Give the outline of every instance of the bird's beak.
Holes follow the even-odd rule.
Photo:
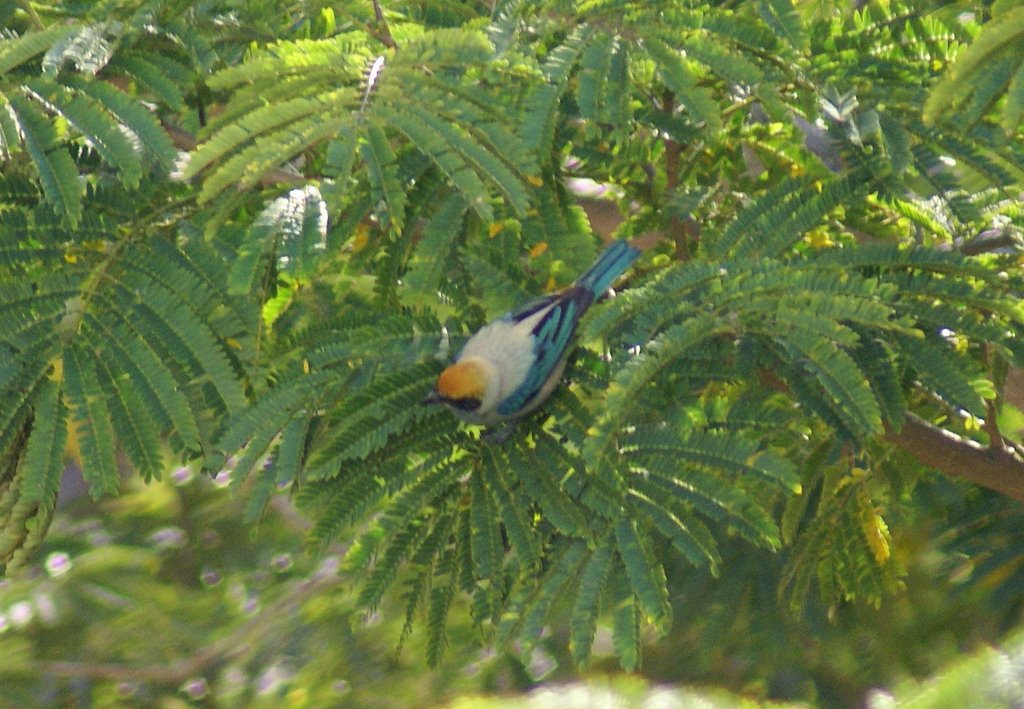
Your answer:
[[[432,390],[420,403],[423,405],[435,404],[442,403],[442,398],[436,390]]]

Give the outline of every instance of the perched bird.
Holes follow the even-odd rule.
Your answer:
[[[424,403],[445,403],[458,416],[467,422],[492,426],[511,423],[535,409],[547,399],[558,384],[564,370],[571,340],[581,316],[640,255],[640,251],[623,241],[617,241],[606,248],[594,265],[565,290],[533,300],[483,327],[468,340],[451,365],[441,373],[433,391],[424,399]],[[491,437],[503,441],[511,432],[511,425]]]

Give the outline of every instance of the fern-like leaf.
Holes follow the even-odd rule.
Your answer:
[[[866,436],[883,432],[881,410],[862,371],[847,353],[833,344],[803,331],[795,331],[788,334],[780,344],[790,355],[799,369],[813,377],[841,411],[844,419],[850,422],[859,436]]]
[[[452,554],[447,554],[439,567],[436,577],[438,582],[431,591],[427,616],[427,659],[429,667],[437,667],[441,660],[448,643],[447,628],[447,616],[455,595],[456,588],[455,575],[449,567],[451,562]]]
[[[392,229],[398,234],[402,232],[405,216],[406,196],[398,177],[395,154],[382,128],[372,122],[367,128],[367,142],[361,146],[362,155],[367,166],[371,184],[384,207],[384,211],[379,214],[383,225]]]
[[[333,412],[323,439],[310,465],[310,479],[321,479],[335,475],[341,462],[362,459],[385,445],[389,436],[402,430],[413,421],[420,420],[438,413],[419,404],[424,394],[436,379],[439,369],[437,362],[429,362],[419,366],[396,370],[381,377],[351,397]]]
[[[75,347],[64,349],[63,370],[63,383],[64,393],[70,405],[70,420],[75,426],[82,457],[82,474],[89,488],[90,495],[95,499],[118,492],[119,476],[116,462],[114,433],[104,393],[101,389],[95,367],[86,353],[81,352]]]
[[[570,636],[569,641],[573,658],[578,666],[584,667],[589,660],[596,631],[602,592],[607,583],[612,566],[614,548],[613,535],[609,532],[591,554],[582,569],[579,577],[578,588],[569,621]]]
[[[606,465],[615,434],[620,424],[631,411],[631,402],[638,400],[639,393],[655,376],[688,350],[707,340],[729,331],[730,327],[711,315],[703,314],[673,326],[660,335],[646,347],[646,351],[631,360],[619,373],[608,390],[608,399],[605,413],[599,418],[591,435],[585,442],[583,449],[584,456],[590,466],[598,470]]]
[[[672,91],[675,99],[686,108],[695,124],[703,124],[704,131],[709,135],[717,134],[721,126],[721,112],[710,91],[698,85],[697,78],[680,55],[659,39],[652,37],[645,37],[643,45],[644,49],[656,63],[659,74],[667,87]]]
[[[33,428],[27,442],[21,468],[23,475],[21,486],[21,496],[26,502],[35,503],[45,509],[53,509],[63,470],[63,453],[67,434],[66,411],[58,384],[49,380],[40,383],[35,395]]]
[[[452,136],[453,128],[444,121],[430,116],[416,116],[406,112],[383,107],[378,110],[391,124],[404,133],[417,149],[430,157],[462,194],[463,198],[484,221],[492,221],[494,211],[489,203],[486,187],[464,152],[467,145],[471,145],[464,136]],[[371,179],[381,179],[384,175],[374,178],[371,171]],[[378,160],[381,167],[385,164]],[[517,182],[513,176],[512,182]]]
[[[172,110],[181,111],[185,109],[186,104],[181,85],[191,78],[187,69],[169,57],[155,54],[122,53],[115,55],[109,65],[111,69],[122,72],[147,89]]]
[[[636,523],[632,520],[621,518],[615,522],[614,529],[618,552],[624,566],[631,586],[647,619],[662,633],[666,632],[671,622],[671,607],[669,602],[664,571],[654,554],[647,537],[638,530]]]
[[[549,54],[542,69],[547,81],[534,87],[527,96],[521,133],[528,148],[534,153],[540,155],[547,154],[553,146],[556,124],[556,115],[559,104],[568,87],[569,80],[582,52],[592,37],[592,31],[586,28],[576,28],[566,40]]]
[[[623,669],[630,672],[638,669],[641,663],[641,645],[639,604],[633,591],[626,571],[621,562],[614,565],[610,587],[613,612],[613,647]]]
[[[97,151],[103,159],[117,170],[118,176],[127,187],[137,187],[142,176],[142,164],[131,143],[122,131],[120,126],[103,108],[100,104],[83,94],[74,94],[57,83],[40,78],[26,84],[32,91],[43,98],[52,109],[67,120]]]
[[[540,533],[531,520],[530,509],[533,505],[525,500],[521,490],[514,483],[514,474],[506,472],[507,459],[487,447],[482,451],[484,460],[481,471],[487,478],[487,485],[496,503],[498,512],[512,548],[515,552],[523,569],[535,569],[540,568],[542,556],[542,539]]]
[[[80,76],[61,76],[61,82],[93,100],[99,104],[118,120],[119,124],[137,138],[145,150],[147,155],[154,157],[164,171],[170,171],[177,158],[177,152],[166,131],[152,113],[129,96],[109,83],[97,80],[86,80]]]
[[[68,63],[73,64],[77,71],[87,74],[95,75],[105,66],[113,55],[114,47],[105,35],[112,26],[106,22],[73,28],[72,32],[64,35],[53,44],[43,57],[42,68],[44,73],[56,74]]]
[[[60,145],[52,122],[31,101],[19,96],[8,96],[8,105],[16,117],[25,147],[35,166],[46,198],[56,213],[64,217],[72,227],[77,225],[82,216],[82,193],[75,164],[68,150]]]
[[[454,246],[462,231],[464,219],[468,206],[461,193],[453,192],[443,200],[429,220],[417,245],[415,255],[409,265],[405,278],[407,284],[417,292],[433,293],[437,291],[445,281],[444,275],[446,266],[450,261]]]
[[[536,586],[520,588],[503,614],[497,632],[497,639],[500,644],[505,644],[517,637],[522,644],[523,651],[527,651],[534,646],[540,638],[542,630],[552,606],[560,595],[564,587],[578,574],[580,566],[587,559],[587,547],[581,542],[572,542],[564,545],[557,551],[551,555],[550,564]]]
[[[539,455],[535,451],[520,447],[509,451],[508,459],[511,468],[522,483],[526,492],[542,511],[546,519],[564,534],[568,536],[586,536],[589,527],[586,516],[578,504],[569,497],[559,483],[568,471],[561,467],[558,460]]]
[[[694,565],[710,564],[712,574],[717,573],[717,567],[721,561],[715,541],[705,526],[692,515],[684,521],[680,510],[673,511],[664,499],[646,497],[640,490],[634,488],[630,490],[631,502],[637,509],[639,515],[644,517],[663,535],[667,538],[675,549]]]
[[[759,0],[757,4],[758,15],[792,49],[799,52],[805,51],[808,45],[808,34],[802,24],[801,19],[791,0]]]
[[[27,33],[19,37],[7,38],[0,43],[0,75],[4,75],[19,67],[31,59],[37,56],[76,31],[76,27],[72,24],[61,24],[55,23],[42,30]]]
[[[959,54],[947,74],[933,87],[924,106],[924,116],[926,120],[933,121],[961,107],[965,102],[974,99],[983,104],[970,112],[971,124],[978,119],[982,111],[1008,84],[1010,77],[1021,70],[1024,56],[1020,51],[1021,41],[1024,36],[1024,7],[1008,7],[1005,11],[995,14],[969,46]],[[993,71],[993,67],[1006,66],[1006,71]]]
[[[936,392],[952,405],[965,410],[980,418],[986,416],[986,408],[984,402],[955,358],[951,348],[944,344],[938,344],[926,339],[918,339],[905,336],[897,337],[897,342],[901,350],[912,364],[914,371],[924,384]]]

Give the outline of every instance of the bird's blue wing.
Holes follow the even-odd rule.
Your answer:
[[[641,255],[639,250],[620,240],[613,243],[603,251],[596,261],[571,287],[560,293],[536,299],[509,313],[505,318],[516,324],[548,308],[550,308],[530,332],[535,339],[534,352],[534,363],[523,383],[498,405],[497,412],[504,416],[514,415],[530,403],[541,391],[565,356],[578,322],[584,311]]]
[[[552,302],[569,297],[579,302],[581,296],[574,290],[583,289],[589,291],[592,298],[585,304],[581,305],[577,302],[577,319],[581,316],[583,311],[596,299],[603,295],[611,285],[640,255],[640,251],[622,240],[613,243],[604,250],[593,265],[577,279],[573,286],[561,292],[536,298],[516,308],[503,317],[508,320],[519,322],[547,307]]]
[[[517,307],[502,317],[503,319],[517,323],[542,310],[562,296],[562,293],[555,293],[550,295],[540,296]]]
[[[531,333],[535,339],[534,352],[534,364],[523,383],[498,405],[497,412],[505,416],[515,414],[536,397],[549,379],[566,353],[580,317],[593,300],[592,292],[588,289],[574,287],[556,295],[537,300],[510,314],[511,319],[519,321],[545,308],[550,308],[533,329]]]

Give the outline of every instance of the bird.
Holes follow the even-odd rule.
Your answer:
[[[594,264],[571,285],[561,291],[532,300],[484,326],[468,339],[450,366],[442,371],[433,389],[422,403],[447,405],[456,416],[469,423],[499,428],[488,434],[491,441],[502,442],[510,435],[518,420],[536,409],[550,396],[560,382],[576,328],[582,315],[642,253],[624,240],[616,240],[605,249]]]

